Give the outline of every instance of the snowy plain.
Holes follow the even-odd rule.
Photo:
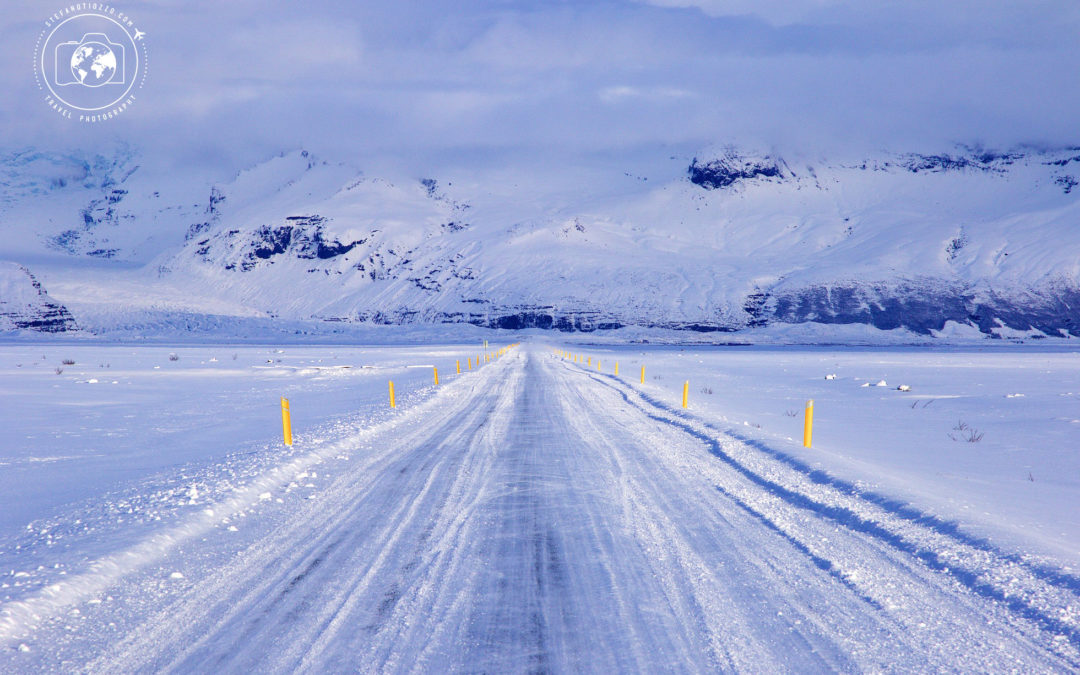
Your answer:
[[[0,482],[6,507],[0,515],[0,667],[7,671],[134,670],[483,670],[780,671],[924,669],[1067,671],[1080,664],[1080,524],[1075,504],[1080,493],[1080,354],[1064,347],[1007,346],[1003,349],[679,347],[576,345],[535,339],[478,371],[466,367],[483,347],[463,344],[412,347],[22,344],[0,347],[0,404],[9,441],[0,452]],[[278,396],[290,398],[296,444],[282,447]],[[802,406],[815,399],[814,447],[801,448]],[[387,379],[397,383],[398,409],[387,407]],[[557,357],[565,349],[592,360],[588,366]],[[683,381],[690,381],[689,409],[679,408]]]
[[[1047,553],[1067,560],[1072,569],[1080,570],[1080,510],[1074,506],[1080,487],[1080,353],[1075,348],[1052,346],[1039,348],[1005,345],[999,348],[976,347],[930,348],[815,347],[619,348],[583,346],[574,349],[610,374],[617,359],[624,378],[640,377],[640,366],[646,366],[645,391],[660,399],[681,404],[682,383],[690,382],[690,408],[736,433],[863,486],[931,508],[934,513],[1033,554]],[[810,398],[815,401],[812,449],[802,448],[804,408]]]

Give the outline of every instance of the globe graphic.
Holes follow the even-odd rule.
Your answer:
[[[72,72],[79,82],[87,86],[95,87],[103,85],[110,81],[116,71],[117,61],[115,54],[107,45],[93,41],[81,43],[71,56],[71,68]]]

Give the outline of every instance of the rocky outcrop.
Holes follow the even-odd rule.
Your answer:
[[[12,262],[0,262],[0,330],[26,330],[47,333],[63,333],[77,330],[77,326],[70,312],[62,305],[51,299],[43,287],[27,268]]]

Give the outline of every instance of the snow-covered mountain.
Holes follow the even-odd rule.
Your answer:
[[[9,262],[0,262],[0,331],[35,331],[45,333],[60,333],[79,330],[69,311],[54,301],[34,276],[23,266]]]
[[[166,181],[140,169],[137,155],[126,148],[111,157],[60,156],[27,151],[0,160],[0,219],[8,233],[0,257],[30,266],[82,326],[138,331],[140,322],[168,325],[167,316],[204,317],[196,325],[217,325],[221,317],[385,324],[464,323],[494,327],[587,330],[631,326],[730,331],[794,323],[861,324],[927,334],[963,330],[991,335],[1080,333],[1080,148],[994,152],[962,147],[940,155],[884,154],[858,161],[813,160],[719,148],[646,176],[593,174],[573,187],[544,191],[520,175],[489,180],[378,177],[298,151],[273,158],[216,185],[190,175]]]
[[[205,211],[206,179],[198,176],[150,171],[141,166],[138,154],[129,147],[121,147],[109,154],[53,153],[29,149],[0,156],[0,217],[5,233],[2,249],[3,258],[34,261],[51,257],[71,261],[78,258],[109,260],[122,263],[143,263],[182,241],[184,229]]]

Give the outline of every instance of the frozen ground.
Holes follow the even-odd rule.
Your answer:
[[[287,456],[280,443],[280,396],[289,398],[296,417],[296,434],[300,440],[365,423],[385,405],[387,380],[396,380],[400,395],[423,395],[423,387],[432,383],[432,371],[418,366],[437,363],[445,367],[480,354],[465,346],[438,348],[284,348],[220,346],[91,347],[71,344],[0,347],[0,407],[8,443],[0,454],[0,493],[5,494],[5,508],[0,511],[0,541],[7,541],[33,518],[66,516],[72,502],[88,499],[97,504],[103,494],[159,479],[173,469],[198,481],[200,472],[238,463],[238,456],[248,456],[260,466]]]
[[[1006,346],[951,349],[873,348],[658,348],[648,349],[571,347],[610,374],[617,359],[624,379],[639,380],[641,365],[646,365],[645,393],[668,403],[681,404],[682,384],[688,380],[690,409],[732,433],[868,489],[882,489],[888,495],[916,503],[924,511],[963,523],[966,528],[1030,554],[1050,553],[1080,571],[1080,509],[1072,507],[1080,488],[1080,351],[1056,346],[1041,349]],[[803,413],[807,399],[815,399],[813,449],[802,448]]]
[[[594,359],[589,367],[558,358],[546,344],[527,344],[481,370],[453,376],[453,363],[479,351],[468,346],[398,348],[13,346],[0,348],[1,398],[7,442],[0,451],[0,671],[264,671],[748,671],[890,670],[1071,671],[1080,666],[1080,526],[1077,521],[1080,356],[1060,351],[936,352],[912,350],[568,348]],[[280,445],[279,394],[291,398],[297,444],[287,450]],[[806,397],[817,401],[814,448],[800,448],[801,410]],[[399,408],[386,409],[386,379],[398,382]],[[689,411],[679,408],[682,381],[691,380]],[[444,385],[433,388],[429,369],[438,365]]]

